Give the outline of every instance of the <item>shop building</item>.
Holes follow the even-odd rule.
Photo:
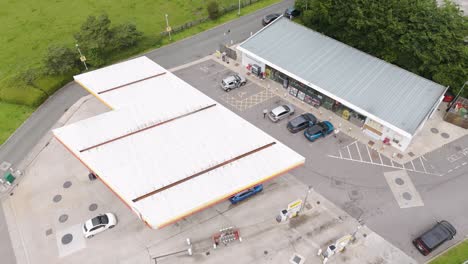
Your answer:
[[[242,43],[236,48],[242,53],[242,64],[254,73],[258,73],[269,79],[279,82],[289,94],[315,107],[323,107],[360,127],[365,134],[405,152],[413,137],[417,134],[440,103],[447,88],[347,45],[282,17],[265,27]]]

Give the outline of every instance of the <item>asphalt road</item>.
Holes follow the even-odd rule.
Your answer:
[[[144,54],[164,67],[169,69],[198,59],[214,52],[219,46],[219,44],[228,41],[239,42],[250,36],[250,32],[257,32],[261,27],[261,17],[267,14],[275,12],[282,12],[289,6],[293,5],[294,0],[286,0],[279,3],[238,19],[194,36],[150,52]],[[58,91],[52,96],[30,116],[28,120],[14,133],[10,139],[1,146],[0,151],[0,163],[5,162],[11,163],[13,168],[19,165],[24,158],[39,141],[53,126],[56,123],[66,110],[82,97],[89,94],[74,82],[67,85]],[[16,262],[2,208],[0,212],[0,254],[2,257],[2,263],[16,263]],[[230,33],[225,35],[224,33],[229,31]]]
[[[349,145],[354,145],[353,139],[341,133],[336,138],[329,136],[311,143],[304,138],[303,133],[291,134],[286,128],[287,119],[274,124],[267,118],[263,118],[263,109],[271,109],[286,102],[283,98],[275,97],[259,102],[252,103],[245,110],[239,111],[232,103],[225,100],[226,92],[219,88],[219,82],[231,72],[216,62],[208,61],[176,71],[176,75],[264,131],[296,151],[306,158],[306,164],[294,170],[290,173],[315,190],[356,219],[362,219],[364,224],[422,264],[451,245],[465,238],[468,233],[466,222],[468,218],[468,205],[466,201],[466,186],[468,186],[468,135],[424,155],[424,159],[426,167],[433,166],[435,171],[446,172],[442,176],[410,171],[401,188],[413,185],[416,191],[408,190],[413,197],[420,196],[423,204],[400,208],[397,197],[384,176],[390,172],[402,172],[401,168],[392,168],[353,161],[332,158],[328,156]],[[436,221],[447,220],[457,228],[458,234],[453,240],[444,244],[428,257],[424,257],[416,250],[410,241],[429,229]],[[256,84],[249,82],[246,86],[229,92],[229,98],[244,99],[260,91]],[[357,150],[350,149],[351,155],[359,158]],[[368,150],[363,149],[359,155],[364,158]],[[302,112],[298,106],[297,113],[291,119]],[[316,200],[308,202],[315,204]]]

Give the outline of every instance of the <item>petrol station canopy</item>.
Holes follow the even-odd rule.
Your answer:
[[[131,209],[152,228],[160,228],[226,199],[239,192],[280,175],[303,164],[306,160],[302,156],[191,86],[148,58],[142,57],[76,76],[75,80],[96,97],[113,110],[54,130],[54,136],[88,168],[92,171]]]

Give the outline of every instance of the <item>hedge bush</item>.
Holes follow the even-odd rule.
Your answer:
[[[47,99],[47,94],[40,90],[31,86],[24,84],[20,84],[11,83],[5,86],[0,92],[0,98],[4,101],[11,103],[36,107],[38,106]]]

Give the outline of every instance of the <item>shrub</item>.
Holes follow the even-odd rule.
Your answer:
[[[79,62],[78,58],[79,56],[78,54],[69,48],[64,46],[55,45],[51,45],[48,49],[47,53],[44,60],[44,73],[51,75],[60,75],[72,72],[77,66]]]
[[[35,107],[40,105],[48,97],[45,93],[40,90],[28,85],[21,83],[16,84],[13,82],[9,82],[9,85],[5,86],[0,92],[0,98],[6,102],[11,103],[30,106]]]
[[[139,31],[137,29],[135,25],[130,23],[123,23],[125,24],[118,25],[113,28],[112,29],[112,44],[113,48],[118,49],[123,49],[131,47],[137,44],[138,40],[140,40],[143,34]]]
[[[220,15],[219,8],[219,4],[215,1],[210,1],[207,6],[208,15],[210,19],[214,20],[218,18]]]

